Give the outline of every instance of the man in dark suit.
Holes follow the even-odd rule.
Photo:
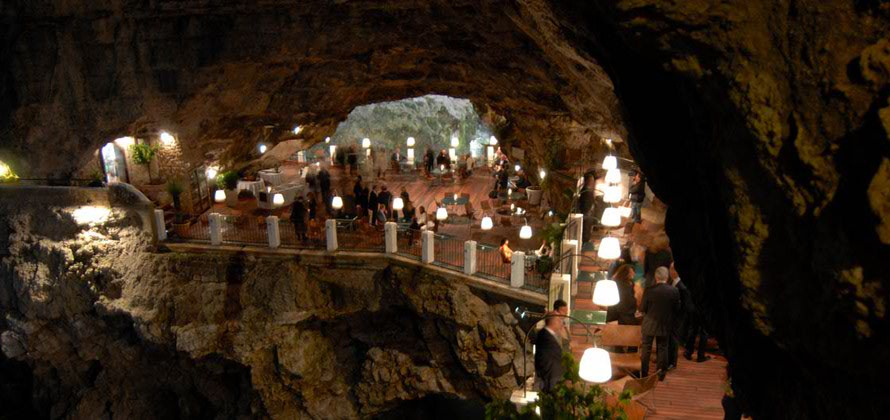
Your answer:
[[[642,325],[642,336],[641,373],[642,377],[648,376],[652,343],[656,340],[657,348],[657,366],[659,370],[659,379],[663,380],[667,371],[669,359],[669,338],[672,333],[674,317],[679,310],[680,301],[679,290],[667,283],[669,276],[668,267],[660,267],[654,271],[656,284],[646,289],[643,296],[640,312],[645,314]]]
[[[563,352],[559,332],[563,327],[563,317],[559,316],[556,312],[552,312],[547,315],[558,315],[549,317],[545,319],[545,327],[538,331],[535,343],[535,363],[536,385],[540,390],[545,392],[550,391],[563,380],[562,352]]]
[[[387,186],[383,185],[380,192],[377,197],[378,203],[384,205],[384,210],[386,214],[388,219],[392,217],[391,209],[392,203],[392,194],[388,190]]]
[[[391,156],[391,166],[395,173],[400,173],[400,165],[406,158],[400,153],[400,149],[396,148],[394,152]]]
[[[681,279],[675,268],[674,263],[671,263],[669,271],[670,276],[670,280],[669,284],[677,288],[680,298],[679,310],[674,319],[672,333],[670,337],[669,352],[669,369],[674,369],[677,365],[679,342],[686,339],[686,325],[690,318],[689,313],[689,309],[692,304],[692,300],[690,292]]]
[[[583,215],[582,238],[582,242],[589,242],[592,238],[592,232],[594,224],[594,220],[599,218],[596,211],[596,197],[595,190],[596,178],[593,173],[584,174],[583,182],[578,201],[578,212]]]

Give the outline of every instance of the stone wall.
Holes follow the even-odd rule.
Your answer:
[[[447,395],[467,399],[506,398],[519,381],[522,333],[507,304],[489,304],[465,285],[447,281],[414,266],[387,263],[385,259],[363,261],[344,257],[254,256],[237,253],[182,254],[156,250],[140,219],[118,205],[102,223],[85,224],[74,215],[80,205],[14,205],[0,199],[0,214],[9,226],[10,252],[0,262],[0,342],[4,358],[28,365],[33,375],[33,407],[41,416],[81,418],[111,417],[130,418],[191,417],[353,418],[371,416],[424,396]],[[87,196],[102,196],[88,189]]]

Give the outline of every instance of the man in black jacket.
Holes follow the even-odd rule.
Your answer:
[[[668,366],[669,338],[672,332],[675,314],[679,311],[680,300],[679,291],[674,287],[668,284],[669,272],[666,267],[659,267],[655,272],[655,278],[656,284],[646,289],[643,296],[640,312],[645,314],[641,328],[642,335],[641,372],[642,377],[648,376],[651,348],[654,340],[657,344],[657,366],[659,370],[659,379],[663,380],[666,374]]]
[[[592,238],[592,232],[594,224],[594,220],[600,218],[596,213],[596,196],[595,191],[596,177],[594,173],[588,173],[584,175],[583,182],[578,201],[578,212],[583,215],[582,224],[582,242],[589,242]]]
[[[670,278],[670,284],[678,289],[680,300],[680,309],[674,320],[672,333],[670,337],[669,352],[669,369],[674,369],[677,365],[679,343],[686,338],[686,324],[690,321],[689,308],[693,305],[690,291],[684,284],[675,268],[673,261],[669,268]]]
[[[545,327],[538,331],[535,343],[535,363],[536,385],[540,390],[545,392],[550,391],[563,379],[562,352],[562,345],[558,333],[562,328],[563,322],[563,318],[559,316],[545,318]]]
[[[645,180],[640,172],[638,172],[634,175],[633,180],[628,192],[631,203],[631,218],[634,223],[641,223],[641,212],[642,204],[645,198],[645,191],[646,185]]]

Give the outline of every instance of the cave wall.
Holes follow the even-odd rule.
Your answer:
[[[254,256],[241,253],[185,254],[154,249],[150,232],[138,214],[116,205],[104,222],[79,223],[73,215],[82,203],[99,204],[76,196],[70,206],[9,200],[8,187],[0,190],[0,221],[8,226],[9,248],[0,262],[0,369],[16,374],[17,381],[1,388],[0,402],[29,390],[33,410],[41,417],[100,418],[231,418],[241,416],[283,418],[356,418],[385,413],[410,400],[443,396],[481,401],[508,397],[522,372],[522,332],[507,303],[488,303],[463,283],[450,282],[417,266],[339,256]]]

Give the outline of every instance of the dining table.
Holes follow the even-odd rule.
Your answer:
[[[259,197],[259,193],[265,190],[265,186],[264,182],[261,178],[260,180],[251,181],[245,180],[239,180],[237,184],[237,190],[244,190],[251,191],[254,197]]]
[[[259,177],[268,185],[273,186],[279,185],[283,183],[283,175],[280,171],[273,169],[265,169],[258,172]]]

